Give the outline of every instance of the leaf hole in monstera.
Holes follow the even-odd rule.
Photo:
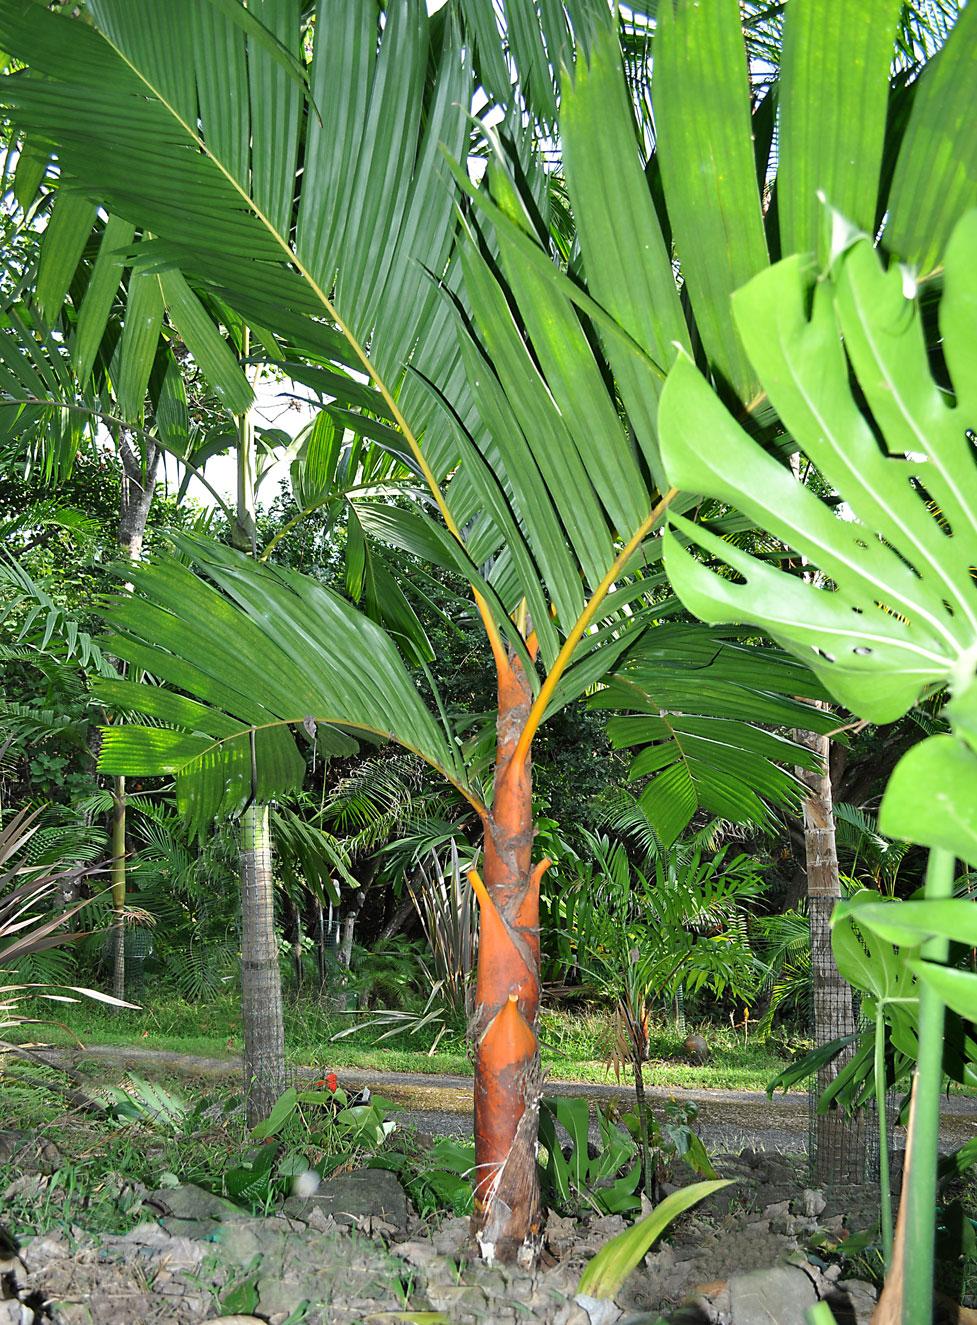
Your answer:
[[[870,656],[873,652],[872,648],[867,646],[858,646],[853,649],[853,653],[857,656]]]
[[[861,615],[863,614],[863,610],[861,607],[852,605],[851,609],[853,613]]]
[[[919,480],[917,477],[911,481],[911,488],[923,503],[934,522],[947,537],[953,537],[953,530],[951,525],[939,503]]]
[[[819,647],[815,646],[813,650],[820,658],[830,663],[834,663],[836,660],[835,656],[827,652]]]

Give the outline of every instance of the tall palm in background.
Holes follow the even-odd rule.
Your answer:
[[[600,3],[536,7],[511,0],[505,13],[541,32],[513,103],[556,102],[550,68],[564,61],[559,139],[578,243],[567,268],[550,238],[548,181],[514,112],[493,144],[487,184],[475,190],[463,165],[473,78],[459,24],[476,6],[447,7],[429,19],[420,4],[388,4],[382,26],[373,3],[317,5],[311,63],[305,69],[301,7],[284,1],[251,8],[175,3],[151,18],[128,0],[92,0],[93,28],[24,0],[0,3],[0,42],[26,60],[30,74],[5,80],[3,95],[17,121],[55,144],[64,175],[151,231],[156,253],[263,331],[267,353],[318,361],[349,426],[380,435],[415,467],[430,496],[411,510],[364,502],[357,513],[367,533],[466,576],[498,675],[497,747],[491,786],[469,777],[442,709],[426,706],[391,637],[314,583],[193,539],[179,545],[195,570],[171,561],[135,572],[135,597],[115,610],[114,651],[185,693],[121,684],[112,700],[163,719],[167,727],[113,727],[102,758],[105,769],[175,772],[182,805],[199,821],[298,784],[303,765],[287,727],[362,729],[398,740],[440,770],[472,804],[484,824],[483,878],[472,876],[482,909],[476,1013],[477,1235],[487,1255],[533,1255],[540,1227],[536,1181],[538,892],[545,861],[532,862],[531,747],[542,721],[609,675],[660,657],[652,626],[670,611],[655,532],[667,508],[693,510],[694,501],[667,488],[658,452],[657,403],[677,346],[694,352],[752,430],[789,450],[730,316],[729,295],[778,254],[822,249],[819,191],[862,225],[886,218],[884,241],[901,259],[932,266],[954,220],[973,197],[966,115],[976,10],[966,9],[929,70],[907,89],[890,82],[901,4],[871,0],[844,29],[830,0],[790,0],[779,89],[779,156],[772,157],[772,104],[753,104],[737,0],[675,1],[660,7],[651,92],[656,131],[653,155],[637,134],[615,26]],[[646,773],[678,831],[700,804],[744,806],[751,779],[782,757],[807,762],[795,747],[770,749],[759,726],[799,692],[769,684],[760,653],[739,704],[699,684],[695,664],[674,669],[673,705],[697,717],[701,753],[714,734],[713,775],[692,782],[676,736],[648,711]],[[461,234],[441,166],[443,148],[469,201]],[[500,61],[483,21],[474,40],[483,82]],[[743,524],[718,508],[704,514],[717,537],[735,540]]]

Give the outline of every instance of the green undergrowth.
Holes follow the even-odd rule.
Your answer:
[[[200,1004],[190,1004],[176,997],[152,1002],[135,1012],[117,1012],[86,1002],[59,1008],[60,1024],[31,1029],[35,1038],[60,1045],[87,1044],[163,1050],[210,1059],[226,1059],[242,1051],[239,1011],[231,994]],[[364,1018],[328,1011],[310,999],[286,1006],[286,1041],[288,1058],[293,1064],[331,1070],[348,1068],[379,1072],[472,1076],[472,1065],[462,1033],[446,1034],[434,1048],[432,1035],[405,1033],[380,1041],[381,1030],[365,1026],[338,1040],[332,1037]],[[696,1026],[709,1045],[709,1060],[701,1065],[688,1060],[683,1043],[689,1031],[664,1022],[649,1029],[650,1059],[644,1072],[647,1084],[664,1088],[761,1090],[806,1044],[748,1040],[727,1027]],[[550,1081],[615,1084],[612,1019],[598,1012],[550,1010],[541,1013],[542,1066]],[[621,1084],[630,1084],[630,1068],[622,1070]]]

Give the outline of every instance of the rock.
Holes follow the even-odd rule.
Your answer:
[[[589,1229],[590,1233],[595,1234],[602,1239],[609,1239],[624,1230],[626,1226],[625,1220],[619,1215],[606,1215],[594,1219],[590,1222]]]
[[[839,1280],[831,1288],[825,1300],[832,1309],[838,1321],[850,1322],[850,1325],[869,1325],[877,1303],[877,1291],[874,1286],[865,1281],[853,1280]]]
[[[337,1223],[358,1226],[368,1221],[382,1221],[392,1226],[393,1236],[406,1235],[408,1220],[408,1206],[406,1192],[394,1174],[384,1169],[362,1169],[325,1179],[315,1195],[307,1198],[291,1197],[284,1204],[284,1213],[308,1223],[314,1209],[333,1218]]]
[[[20,1255],[28,1272],[33,1275],[43,1270],[50,1261],[59,1259],[69,1254],[66,1237],[58,1231],[27,1240],[22,1247]]]
[[[805,1325],[807,1310],[817,1302],[817,1294],[811,1279],[800,1269],[794,1266],[776,1266],[769,1269],[755,1271],[749,1274],[732,1276],[729,1281],[730,1309],[734,1325]]]
[[[584,1308],[574,1303],[568,1303],[559,1308],[554,1319],[554,1325],[590,1325],[590,1318]]]
[[[614,1302],[603,1299],[594,1298],[584,1294],[577,1294],[574,1301],[586,1312],[590,1325],[616,1325],[623,1314]]]
[[[555,1258],[561,1259],[571,1252],[577,1239],[577,1224],[575,1220],[569,1217],[562,1217],[551,1210],[547,1218],[544,1235],[545,1245]]]
[[[241,1215],[241,1211],[230,1202],[194,1184],[185,1184],[176,1187],[159,1189],[149,1195],[146,1201],[165,1215],[184,1220],[219,1220]]]
[[[32,1309],[16,1299],[0,1300],[0,1325],[32,1325],[35,1320],[35,1314]]]
[[[816,1189],[804,1189],[799,1199],[791,1203],[795,1213],[799,1214],[809,1219],[815,1219],[825,1210],[827,1202],[823,1191]]]
[[[432,1235],[431,1240],[434,1250],[440,1254],[453,1257],[458,1255],[468,1247],[470,1240],[470,1222],[468,1218],[460,1216],[444,1219]]]

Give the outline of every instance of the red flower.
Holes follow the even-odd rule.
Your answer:
[[[338,1088],[338,1080],[335,1073],[330,1072],[326,1075],[325,1082],[327,1089],[331,1092],[336,1092]]]

